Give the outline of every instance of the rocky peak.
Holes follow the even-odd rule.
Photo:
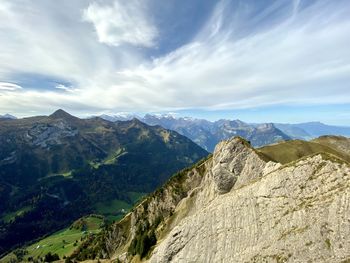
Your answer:
[[[56,110],[54,113],[53,112],[50,116],[49,114],[49,118],[54,119],[62,119],[66,120],[73,119],[78,119],[78,118],[73,116],[65,111],[61,109]]]
[[[25,139],[33,144],[33,145],[48,149],[51,145],[59,145],[63,143],[62,139],[69,137],[73,137],[78,134],[78,130],[76,124],[80,122],[80,119],[69,114],[61,109],[60,109],[51,114],[46,120],[46,118],[40,122],[34,124],[26,131],[25,135]]]
[[[229,192],[238,180],[239,185],[245,183],[253,178],[260,176],[266,163],[261,159],[247,141],[239,137],[235,137],[229,140],[220,142],[216,147],[213,156],[213,165],[212,172],[213,178],[217,186],[217,190],[222,194],[223,193]]]

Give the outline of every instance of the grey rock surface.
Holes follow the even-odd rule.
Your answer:
[[[257,154],[238,139],[220,143],[216,148],[210,169],[197,190],[186,217],[182,218],[156,246],[149,261],[153,263],[170,262],[344,262],[350,259],[350,170],[349,165],[320,154],[306,158],[285,166],[270,162],[263,161]],[[178,206],[175,211],[185,208]]]
[[[78,130],[71,128],[65,121],[60,121],[52,125],[44,124],[39,124],[27,132],[26,138],[30,140],[34,146],[39,146],[45,148],[50,145],[58,145],[62,143],[60,139],[67,137],[72,137],[78,135]]]

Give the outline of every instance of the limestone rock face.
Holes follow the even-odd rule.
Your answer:
[[[179,221],[164,238],[159,240],[148,261],[153,263],[170,262],[342,262],[350,259],[350,169],[348,164],[340,162],[327,155],[315,155],[284,166],[262,160],[254,150],[248,147],[238,138],[226,142],[222,142],[216,147],[210,167],[195,195],[186,217]],[[204,194],[214,185],[214,195],[208,203],[201,199],[208,197]],[[210,184],[211,179],[214,184]]]
[[[220,142],[216,147],[213,156],[213,166],[211,170],[213,179],[217,187],[217,191],[221,194],[229,192],[234,185],[236,189],[246,183],[261,176],[265,173],[264,169],[270,169],[271,167],[275,167],[276,163],[271,162],[267,165],[255,151],[255,150],[248,146],[246,142],[237,137],[229,140]]]

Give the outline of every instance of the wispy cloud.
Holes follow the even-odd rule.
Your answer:
[[[14,91],[22,89],[22,87],[18,85],[12,83],[4,82],[0,82],[0,91]]]
[[[56,89],[65,91],[66,92],[78,92],[79,90],[80,89],[76,89],[72,87],[70,87],[62,84],[58,84],[60,85],[55,86]]]
[[[310,7],[297,13],[297,4],[292,5],[281,20],[258,32],[242,34],[236,30],[248,23],[246,19],[237,18],[234,25],[228,25],[222,24],[230,15],[231,10],[222,7],[229,1],[222,1],[214,13],[213,18],[196,40],[181,48],[163,57],[154,60],[151,66],[143,66],[125,73],[130,79],[128,85],[134,89],[134,80],[143,79],[143,86],[149,87],[142,90],[147,98],[162,109],[171,106],[177,108],[236,108],[269,105],[273,104],[308,103],[350,103],[350,90],[348,85],[350,78],[350,53],[348,47],[350,40],[350,20],[343,18],[344,12],[336,6],[324,2]],[[276,12],[272,7],[269,12]],[[159,92],[163,96],[155,96]],[[267,12],[264,16],[272,15]],[[242,12],[239,8],[236,12]]]

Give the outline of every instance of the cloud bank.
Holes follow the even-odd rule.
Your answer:
[[[236,109],[275,105],[342,104],[350,103],[350,48],[350,19],[346,13],[350,6],[347,1],[322,0],[318,1],[263,1],[219,1],[211,15],[198,32],[193,32],[192,40],[165,54],[156,55],[163,28],[161,23],[152,14],[152,1],[73,1],[54,3],[40,0],[25,7],[21,2],[4,0],[0,4],[0,37],[0,81],[13,85],[20,85],[22,89],[0,89],[0,111],[22,115],[31,111],[47,113],[60,106],[77,113],[84,112],[97,113],[107,111],[173,111],[187,109]],[[18,75],[27,72],[65,80],[69,85],[58,83],[54,89],[38,90],[34,88],[26,88],[25,83],[18,83]]]

